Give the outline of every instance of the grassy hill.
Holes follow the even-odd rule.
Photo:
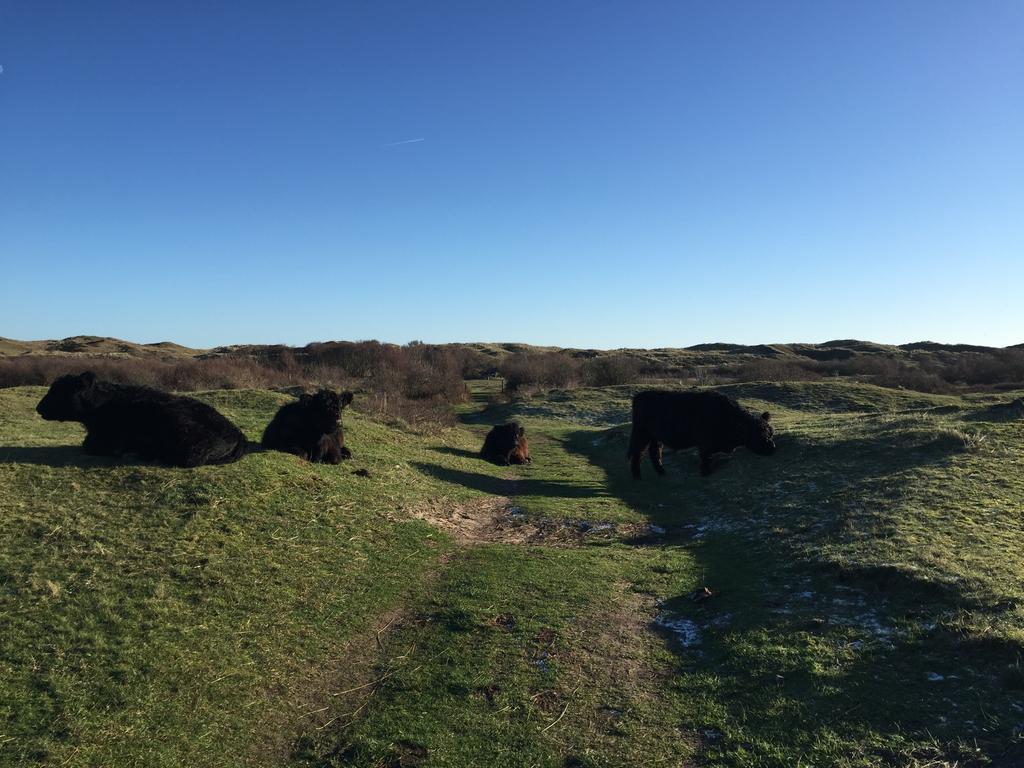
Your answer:
[[[168,341],[149,344],[141,344],[108,337],[86,336],[76,336],[58,340],[21,341],[0,337],[0,357],[12,357],[26,355],[110,357],[119,358],[166,359],[197,357],[206,351],[185,347]]]
[[[558,391],[512,403],[491,401],[494,382],[477,382],[456,427],[424,434],[397,429],[362,413],[345,417],[354,460],[338,467],[313,466],[282,454],[256,453],[231,466],[180,470],[88,457],[80,453],[81,428],[42,421],[32,410],[45,388],[15,387],[0,392],[0,765],[131,766],[796,766],[968,766],[1020,764],[1024,709],[1024,557],[1020,547],[1024,501],[1024,418],[1009,402],[1021,395],[930,395],[841,381],[722,386],[750,409],[773,411],[780,450],[766,459],[740,449],[709,479],[698,475],[693,451],[667,455],[668,477],[632,482],[624,460],[630,387]],[[488,424],[516,417],[527,426],[534,463],[522,468],[492,467],[475,455]],[[286,395],[256,390],[200,393],[255,439]]]
[[[441,347],[469,349],[496,359],[518,354],[536,354],[562,352],[585,358],[617,354],[623,354],[677,364],[713,364],[745,359],[806,358],[814,360],[835,360],[867,355],[880,355],[911,359],[915,353],[995,353],[999,348],[962,344],[946,344],[924,341],[896,346],[856,340],[835,340],[817,344],[799,343],[747,345],[727,343],[705,343],[691,346],[649,349],[627,348],[605,350],[568,348],[505,342],[476,342],[435,345]],[[22,341],[0,337],[0,358],[27,355],[67,355],[111,357],[161,358],[165,359],[235,355],[259,356],[290,349],[301,351],[317,345],[303,348],[261,344],[227,345],[209,349],[190,348],[167,341],[149,344],[141,344],[109,337],[76,336],[58,340]]]

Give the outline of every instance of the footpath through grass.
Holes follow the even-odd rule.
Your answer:
[[[0,764],[138,766],[540,766],[725,765],[734,766],[1015,765],[1024,721],[1024,557],[1020,550],[1024,488],[1024,420],[997,405],[1018,395],[962,398],[922,395],[843,382],[724,387],[753,410],[772,410],[780,451],[766,459],[740,449],[709,478],[699,476],[693,451],[667,455],[668,476],[631,481],[625,460],[629,389],[582,390],[490,406],[482,383],[459,428],[420,436],[355,413],[345,421],[355,460],[338,467],[311,466],[284,454],[256,453],[231,466],[177,470],[84,457],[79,427],[44,422],[33,413],[42,388],[0,390]],[[515,417],[526,423],[534,462],[523,468],[496,468],[475,456],[487,425]],[[201,394],[255,438],[286,395],[239,391]]]

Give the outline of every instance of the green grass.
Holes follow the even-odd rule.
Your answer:
[[[285,454],[257,453],[229,466],[180,470],[85,457],[78,426],[44,422],[33,412],[42,388],[0,391],[0,765],[207,766],[606,766],[983,765],[1020,754],[1024,711],[1024,553],[1024,422],[988,408],[1017,396],[934,396],[843,382],[724,386],[751,409],[773,411],[780,450],[770,459],[739,450],[709,478],[699,476],[693,451],[667,454],[668,477],[632,482],[624,458],[630,388],[574,391],[492,405],[487,382],[460,414],[464,425],[432,435],[411,434],[357,413],[346,416],[347,439],[356,459],[339,467],[311,466]],[[527,427],[534,463],[522,468],[495,467],[475,457],[487,424],[518,417]],[[256,391],[201,393],[255,439],[285,395]],[[431,515],[470,516],[497,509],[501,524],[474,544],[431,524]],[[483,500],[508,496],[514,518]],[[707,585],[713,597],[693,599]]]

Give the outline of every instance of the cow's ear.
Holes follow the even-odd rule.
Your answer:
[[[520,426],[517,431],[517,435],[522,438],[525,434],[525,429],[521,426]]]
[[[770,414],[769,412],[765,412],[761,414],[761,419],[765,422],[769,422],[770,420]]]
[[[96,374],[92,371],[86,371],[79,375],[79,381],[86,386],[90,386],[94,385],[97,380]]]
[[[341,393],[340,397],[341,407],[344,408],[352,402],[354,396],[352,392],[346,391]]]
[[[299,397],[299,402],[303,404],[308,404],[312,400],[313,396],[307,393],[302,393]]]

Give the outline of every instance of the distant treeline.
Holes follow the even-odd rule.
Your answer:
[[[749,381],[812,380],[835,376],[850,377],[879,385],[935,393],[1024,387],[1024,348],[988,349],[900,349],[893,351],[859,352],[842,349],[809,350],[807,355],[776,355],[768,348],[763,356],[724,351],[701,355],[699,364],[686,354],[656,356],[642,351],[623,352],[526,350],[502,355],[463,345],[432,345],[415,342],[402,346],[368,341],[314,343],[304,347],[258,346],[227,348],[197,357],[146,358],[98,356],[28,355],[0,358],[0,387],[48,384],[62,374],[90,368],[110,380],[146,384],[177,391],[229,388],[277,388],[323,386],[354,388],[363,393],[361,407],[401,417],[409,421],[436,421],[439,413],[467,399],[466,379],[500,377],[505,392],[512,394],[560,388],[673,382],[702,385]]]
[[[965,391],[1024,387],[1024,348],[1009,348],[982,352],[935,352],[875,353],[825,360],[806,357],[767,357],[688,366],[683,362],[664,362],[627,354],[613,354],[584,358],[563,352],[509,355],[497,367],[509,391],[646,383],[669,379],[700,385],[735,382],[813,380],[836,376],[849,377],[886,387],[902,388],[931,393],[948,393]]]
[[[721,374],[742,381],[814,380],[832,376],[852,377],[881,386],[933,393],[949,393],[978,390],[1014,389],[1024,387],[1024,349],[1018,347],[982,352],[919,352],[904,356],[879,354],[856,356],[847,359],[830,361],[793,358],[762,359],[746,362],[731,371],[726,367]]]

